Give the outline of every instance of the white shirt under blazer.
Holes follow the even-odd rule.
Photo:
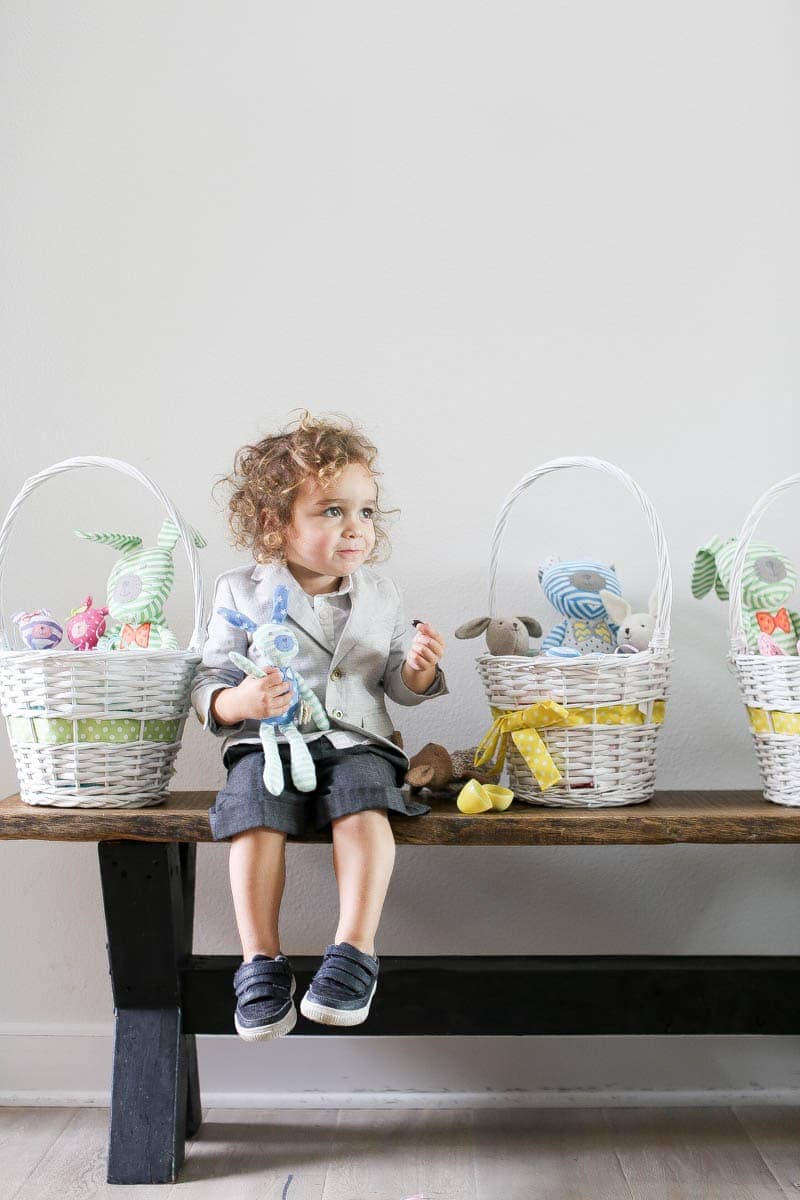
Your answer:
[[[389,746],[394,724],[386,709],[385,697],[408,707],[448,692],[443,672],[438,666],[431,687],[421,695],[410,690],[401,678],[401,669],[415,632],[407,617],[396,583],[364,565],[343,579],[339,592],[316,597],[306,594],[284,563],[246,565],[224,573],[216,580],[212,614],[209,620],[202,661],[194,677],[191,700],[202,726],[223,739],[222,754],[231,746],[243,742],[259,743],[259,719],[247,720],[233,726],[219,726],[209,711],[213,694],[221,688],[237,686],[244,677],[227,656],[234,650],[264,668],[246,630],[232,626],[216,610],[221,607],[239,610],[259,625],[271,620],[274,588],[282,583],[288,589],[287,623],[297,637],[300,651],[291,663],[319,698],[332,728],[324,734],[337,748],[367,742]],[[300,728],[307,740],[324,735],[310,722]],[[317,613],[326,603],[340,611]],[[342,626],[342,606],[347,616]]]

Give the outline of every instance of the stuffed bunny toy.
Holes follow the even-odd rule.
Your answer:
[[[552,556],[542,563],[538,571],[538,578],[546,597],[564,619],[550,630],[541,645],[541,653],[559,657],[576,657],[593,653],[614,653],[617,626],[609,615],[600,594],[602,589],[621,597],[621,587],[613,566],[588,558],[562,561]]]
[[[284,776],[275,729],[285,735],[290,747],[291,778],[299,792],[311,792],[316,786],[316,771],[313,759],[298,726],[310,718],[318,730],[330,729],[327,716],[319,700],[300,674],[288,664],[299,652],[297,637],[286,624],[288,589],[280,584],[274,591],[271,621],[259,626],[242,612],[221,607],[216,610],[233,626],[244,629],[252,635],[252,647],[266,666],[279,667],[283,679],[291,684],[290,706],[284,714],[261,719],[259,733],[264,752],[265,764],[263,777],[266,789],[273,795],[280,795],[284,789]],[[241,671],[262,679],[267,673],[249,658],[231,650],[228,657]]]
[[[468,621],[455,630],[455,637],[459,639],[472,639],[486,631],[486,642],[489,655],[505,655],[528,656],[536,652],[530,650],[529,637],[540,638],[542,634],[541,624],[534,618],[525,616],[509,618],[491,618],[487,616]]]
[[[647,612],[633,613],[631,604],[626,600],[605,589],[601,589],[599,594],[611,619],[619,626],[617,633],[617,647],[620,652],[643,651],[648,649],[653,636],[658,608],[658,594],[656,586],[651,594]]]
[[[782,606],[797,586],[797,571],[790,559],[772,544],[751,541],[745,561],[742,584],[742,601],[744,625],[748,647],[763,654],[781,654],[797,656],[797,643],[800,636],[800,615]],[[693,566],[692,593],[697,599],[705,596],[713,586],[720,600],[728,600],[732,568],[737,542],[736,538],[725,539],[715,536],[698,550]]]
[[[179,641],[164,622],[163,607],[174,582],[173,550],[180,536],[177,526],[168,518],[164,522],[158,535],[157,546],[142,548],[142,540],[139,536],[114,533],[91,533],[75,531],[78,537],[112,547],[123,554],[112,569],[107,584],[107,606],[111,618],[106,631],[97,641],[97,650],[129,650],[145,649],[178,651]],[[194,543],[199,549],[206,545],[205,539],[195,530],[191,530]]]

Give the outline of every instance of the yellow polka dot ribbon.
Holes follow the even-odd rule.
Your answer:
[[[492,707],[493,723],[476,749],[474,763],[477,768],[492,761],[491,770],[500,772],[505,761],[509,736],[523,757],[542,790],[547,790],[562,777],[537,729],[551,727],[567,727],[592,724],[643,725],[649,721],[638,704],[609,705],[596,708],[568,708],[552,700],[535,703],[523,709],[505,710]],[[664,718],[665,702],[660,700],[654,702],[650,723],[661,724]]]
[[[776,710],[768,710],[748,706],[747,710],[752,729],[758,733],[800,734],[800,713],[793,713]]]

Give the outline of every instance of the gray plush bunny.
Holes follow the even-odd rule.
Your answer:
[[[460,626],[455,632],[455,637],[459,639],[473,639],[485,631],[487,647],[490,654],[497,655],[531,656],[538,651],[530,649],[529,637],[540,638],[542,634],[542,627],[535,618],[524,616],[505,618],[492,618],[485,616],[470,620]]]

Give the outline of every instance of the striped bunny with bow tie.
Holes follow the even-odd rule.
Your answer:
[[[747,555],[743,574],[742,591],[744,625],[749,648],[766,655],[798,655],[797,643],[800,636],[800,614],[785,607],[785,602],[795,589],[798,579],[797,571],[792,561],[775,546],[764,542],[751,542]],[[715,535],[698,550],[694,562],[692,580],[692,593],[697,599],[705,596],[713,587],[721,600],[728,600],[732,566],[737,544],[737,538],[723,539]]]

